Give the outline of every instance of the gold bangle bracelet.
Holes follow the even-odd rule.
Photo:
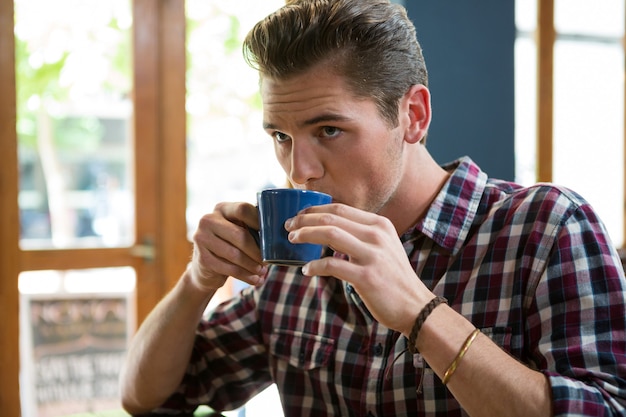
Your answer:
[[[477,327],[467,338],[456,356],[446,371],[442,380],[443,384],[446,385],[449,381],[452,376],[455,372],[459,364],[469,348],[477,336],[481,332]]]

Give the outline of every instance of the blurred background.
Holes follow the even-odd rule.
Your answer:
[[[258,189],[284,185],[284,175],[274,159],[271,140],[262,130],[257,74],[242,61],[241,40],[254,23],[284,3],[279,0],[256,2],[237,0],[6,0],[0,6],[0,149],[4,162],[0,166],[0,217],[0,302],[7,312],[0,328],[0,386],[13,388],[0,390],[0,407],[10,416],[46,417],[119,408],[117,377],[127,342],[138,324],[178,278],[190,257],[189,238],[201,216],[222,200],[254,201]],[[593,3],[583,0],[449,0],[434,2],[405,1],[409,16],[414,20],[428,66],[433,103],[433,121],[427,146],[441,164],[468,154],[491,176],[528,184],[549,180],[570,187],[584,196],[599,211],[617,248],[624,246],[624,96],[624,30],[626,0],[605,0]],[[274,388],[231,415],[281,415]],[[241,287],[232,281],[219,296],[223,300]]]

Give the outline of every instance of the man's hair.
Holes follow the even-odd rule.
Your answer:
[[[373,99],[383,117],[394,127],[397,123],[399,99],[415,84],[428,85],[428,75],[421,49],[416,37],[415,28],[403,7],[385,0],[287,0],[286,5],[256,24],[248,34],[243,45],[244,58],[250,66],[258,70],[261,77],[284,79],[303,73],[317,64],[324,63],[332,67],[337,74],[345,78],[352,93],[358,97]]]

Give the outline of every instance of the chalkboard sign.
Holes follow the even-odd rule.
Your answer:
[[[118,386],[119,372],[124,359],[132,325],[131,298],[129,294],[102,295],[98,294],[53,296],[31,295],[22,295],[21,313],[22,351],[26,354],[22,359],[22,379],[21,383],[23,415],[38,417],[50,417],[72,413],[120,408]]]

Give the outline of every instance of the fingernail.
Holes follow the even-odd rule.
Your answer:
[[[287,230],[292,226],[293,222],[293,218],[290,218],[285,221],[285,227]]]
[[[305,264],[302,268],[302,273],[305,275],[309,275],[309,264]]]

